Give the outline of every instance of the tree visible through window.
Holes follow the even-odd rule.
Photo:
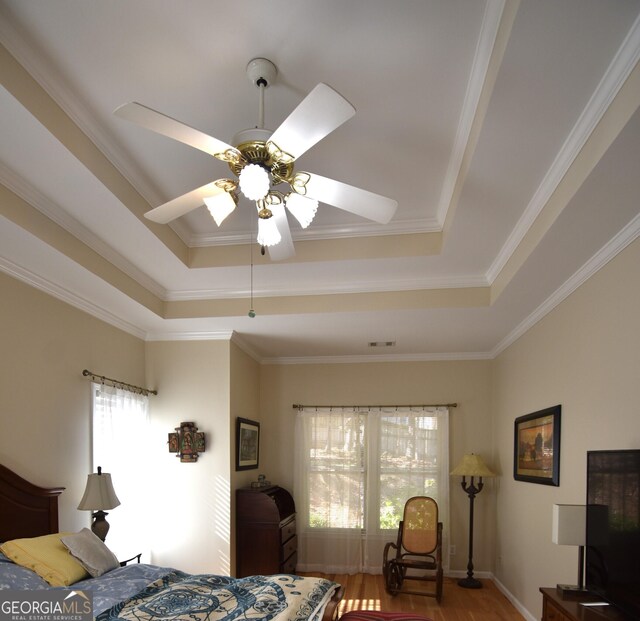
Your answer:
[[[427,495],[437,500],[442,515],[446,516],[448,507],[448,412],[445,408],[413,409],[315,408],[298,413],[296,442],[297,448],[295,496],[300,523],[300,566],[318,569],[322,563],[313,560],[352,536],[351,547],[360,549],[361,561],[349,561],[350,568],[354,563],[367,566],[367,556],[379,566],[381,556],[374,561],[375,553],[369,543],[392,539],[400,521],[406,500],[412,496]],[[364,546],[355,546],[357,538],[364,538]],[[305,537],[311,543],[305,555]]]
[[[379,528],[384,529],[397,529],[406,500],[413,496],[424,495],[437,499],[440,495],[439,491],[440,469],[438,429],[439,419],[435,413],[431,415],[381,416],[378,423],[380,438],[379,463],[379,493],[380,511]]]

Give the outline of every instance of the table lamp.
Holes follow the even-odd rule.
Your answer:
[[[87,478],[87,482],[84,494],[78,506],[78,510],[83,510],[96,511],[92,514],[93,520],[90,530],[97,536],[104,542],[110,526],[105,518],[107,514],[104,509],[113,509],[121,504],[114,490],[110,473],[103,473],[99,466],[97,474],[89,474]]]
[[[584,578],[584,549],[586,541],[586,505],[579,505],[554,504],[553,509],[552,532],[552,542],[559,545],[570,545],[579,546],[578,585],[557,584],[557,590],[564,595],[564,594],[584,592],[583,576]]]

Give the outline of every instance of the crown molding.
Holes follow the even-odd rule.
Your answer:
[[[148,341],[179,341],[232,340],[247,354],[262,365],[327,364],[350,363],[445,361],[480,360],[494,359],[523,335],[619,253],[640,236],[640,215],[634,219],[542,304],[509,334],[490,352],[469,352],[397,355],[326,356],[308,357],[261,357],[247,342],[244,337],[232,330],[220,331],[146,332],[63,288],[11,262],[4,257],[0,257],[0,270],[21,281],[138,338]]]
[[[148,332],[145,337],[145,341],[149,342],[204,341],[227,341],[232,342],[253,359],[260,364],[260,356],[254,348],[240,334],[233,330],[221,330],[223,331],[177,332],[170,332],[166,333],[160,332]]]
[[[149,204],[149,209],[166,201],[158,189],[142,172],[136,162],[115,145],[98,122],[80,102],[80,98],[67,87],[59,73],[50,66],[45,66],[40,58],[32,52],[24,37],[16,36],[15,32],[9,31],[6,41],[6,48],[74,123],[105,156],[117,170],[140,194]],[[316,240],[379,236],[410,233],[433,233],[441,232],[441,226],[437,218],[421,218],[419,219],[388,223],[382,233],[379,224],[371,223],[355,223],[341,227],[316,226],[309,230],[297,231],[292,234],[293,240]],[[248,238],[246,233],[226,233],[222,231],[209,234],[194,234],[185,223],[178,220],[168,223],[180,240],[187,246],[192,248],[213,246],[242,245],[247,243]]]
[[[402,362],[464,360],[487,360],[494,359],[561,303],[574,291],[583,284],[630,244],[640,237],[640,215],[638,215],[622,230],[533,312],[510,333],[492,350],[487,352],[418,354],[412,355],[381,355],[306,357],[263,358],[259,363],[267,365],[324,364],[378,362]]]
[[[464,157],[470,146],[470,139],[474,123],[478,113],[482,93],[486,83],[491,63],[495,43],[504,12],[506,0],[488,0],[486,4],[470,75],[466,90],[455,138],[442,186],[436,217],[437,226],[442,230],[448,212],[452,205],[456,188],[462,170]]]
[[[256,362],[261,363],[261,357],[255,349],[237,332],[233,331],[232,333],[231,340],[234,343],[243,351]]]
[[[623,229],[576,272],[559,288],[540,305],[495,347],[491,355],[495,358],[517,340],[568,297],[572,293],[583,284],[617,255],[640,236],[640,215],[638,215]]]
[[[144,340],[145,332],[138,327],[107,311],[98,305],[94,304],[70,291],[45,279],[38,275],[0,256],[0,270],[12,277],[65,303],[121,330],[136,337]]]
[[[167,293],[158,283],[136,267],[57,204],[42,194],[17,174],[2,163],[0,163],[0,183],[6,187],[54,223],[62,228],[97,253],[122,272],[131,278],[158,298],[164,299]]]
[[[289,287],[275,288],[254,288],[253,293],[248,287],[199,290],[191,290],[167,292],[163,300],[169,302],[178,302],[217,299],[227,299],[246,298],[253,294],[253,298],[274,297],[293,297],[298,296],[365,293],[388,293],[404,291],[415,291],[445,289],[471,289],[487,287],[488,283],[484,277],[471,275],[451,278],[439,277],[428,277],[399,280],[394,280],[391,286],[389,282],[384,280],[339,284],[326,283],[322,285],[312,282],[293,288]]]
[[[454,353],[411,354],[401,355],[390,354],[335,356],[264,358],[259,362],[263,365],[290,365],[313,364],[329,364],[376,363],[403,362],[461,361],[478,360],[488,360],[492,358],[491,352],[460,352]]]
[[[233,330],[224,330],[222,331],[184,331],[178,332],[150,331],[145,334],[145,340],[150,342],[153,341],[196,341],[219,340],[231,340],[233,336]]]
[[[580,116],[513,230],[486,274],[488,282],[492,284],[505,266],[543,209],[618,93],[640,59],[640,15],[635,21]]]
[[[70,119],[105,156],[117,170],[140,194],[149,204],[149,208],[165,202],[156,186],[144,175],[135,161],[114,144],[95,117],[89,112],[82,99],[65,81],[59,71],[50,63],[45,60],[46,56],[33,53],[37,48],[24,33],[8,27],[4,28],[0,18],[0,38],[9,52]]]

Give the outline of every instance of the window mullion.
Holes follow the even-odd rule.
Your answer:
[[[364,505],[365,515],[365,533],[376,533],[379,529],[379,507],[380,491],[379,487],[380,471],[380,467],[379,452],[380,448],[379,437],[379,417],[374,412],[369,412],[365,417],[366,440],[366,472]]]

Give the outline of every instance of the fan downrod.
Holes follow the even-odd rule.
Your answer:
[[[259,57],[250,60],[246,68],[248,80],[260,90],[260,98],[259,121],[257,126],[237,132],[232,139],[232,144],[242,155],[243,161],[229,161],[229,167],[235,175],[239,176],[246,163],[258,164],[264,168],[271,171],[276,179],[287,179],[293,176],[293,162],[283,162],[268,151],[267,142],[274,131],[263,128],[264,119],[263,92],[265,88],[274,83],[277,73],[277,67],[267,59]]]

